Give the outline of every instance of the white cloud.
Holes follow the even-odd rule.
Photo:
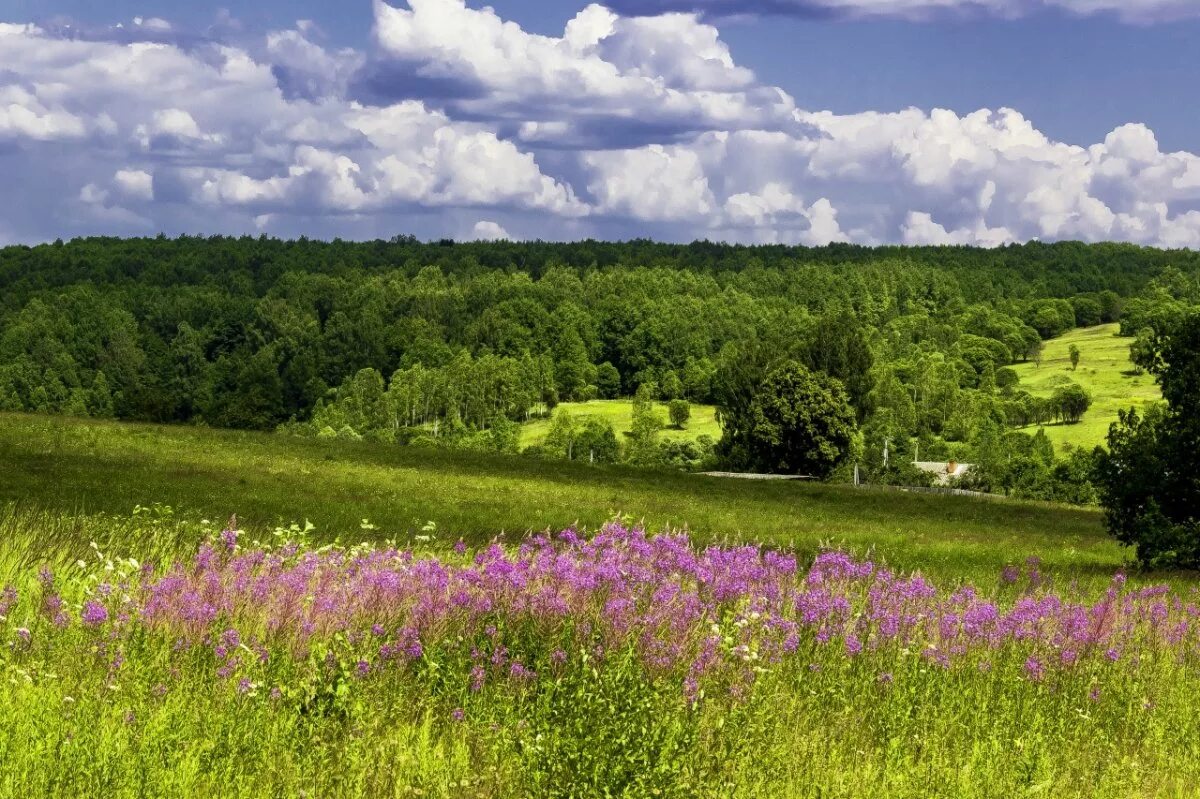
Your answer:
[[[114,176],[113,182],[125,195],[138,200],[153,200],[153,177],[149,172],[142,170],[118,170]]]
[[[522,209],[574,217],[588,212],[569,186],[544,175],[534,157],[483,124],[457,121],[417,100],[371,108],[343,97],[332,83],[321,97],[285,91],[274,64],[257,60],[248,51],[220,43],[184,48],[172,44],[61,38],[34,27],[5,25],[0,30],[0,73],[10,82],[0,87],[0,141],[9,140],[18,148],[0,149],[0,168],[13,180],[22,172],[11,164],[36,162],[38,178],[25,188],[45,210],[62,197],[74,197],[90,208],[115,206],[116,198],[142,212],[189,219],[188,204],[202,205],[206,218],[247,230],[261,214],[381,214],[401,208],[464,206]],[[296,31],[268,36],[267,50],[294,60],[307,52]],[[42,212],[40,226],[71,215]],[[338,62],[339,55],[325,60],[309,52],[315,65]],[[54,237],[58,231],[41,228],[34,236]],[[50,146],[70,140],[70,150]]]
[[[494,221],[488,220],[480,220],[473,226],[470,238],[473,240],[510,240],[512,238],[506,229]]]
[[[492,8],[472,9],[461,0],[410,0],[408,9],[375,0],[376,69],[408,69],[414,77],[446,87],[445,104],[458,114],[508,121],[523,140],[613,146],[701,130],[752,127],[795,129],[797,125],[795,103],[781,90],[756,84],[752,71],[736,65],[715,27],[699,22],[693,15],[673,14],[652,18],[620,18],[601,6],[590,5],[567,23],[562,38],[536,35],[500,18]]]
[[[863,112],[849,115],[807,111],[736,63],[714,27],[686,14],[630,18],[594,4],[582,10],[557,37],[536,36],[487,9],[473,10],[458,0],[413,0],[409,9],[376,3],[378,52],[328,51],[311,23],[268,35],[259,49],[205,40],[191,43],[58,36],[33,26],[0,25],[0,169],[10,190],[3,213],[6,235],[32,241],[89,232],[269,231],[285,235],[387,236],[419,224],[424,235],[499,235],[505,226],[543,236],[653,236],[815,244],[837,241],[1000,245],[1011,240],[1072,238],[1200,247],[1200,157],[1190,152],[1165,153],[1149,127],[1128,123],[1087,147],[1054,141],[1016,110]],[[368,77],[419,96],[375,102],[356,92]]]

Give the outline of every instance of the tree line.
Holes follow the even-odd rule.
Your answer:
[[[1027,425],[1077,421],[1087,407],[1086,392],[1068,382],[1050,399],[1023,392],[1011,364],[1040,358],[1042,341],[1080,325],[1118,321],[1143,342],[1197,301],[1198,254],[1118,245],[1033,244],[1000,248],[748,247],[699,242],[684,246],[649,242],[420,242],[410,236],[373,242],[163,237],[148,239],[90,239],[0,250],[0,409],[293,431],[512,449],[513,426],[569,400],[642,396],[649,401],[717,404],[728,440],[711,452],[672,453],[659,441],[661,460],[696,464],[710,457],[737,460],[739,426],[755,412],[766,413],[762,391],[774,371],[792,369],[792,388],[808,384],[795,370],[804,369],[847,404],[852,422],[848,450],[881,480],[909,478],[881,465],[885,444],[899,465],[915,456],[973,459],[997,429],[1003,440]],[[653,461],[650,448],[638,445],[634,461]],[[1013,439],[1005,451],[1027,448]]]

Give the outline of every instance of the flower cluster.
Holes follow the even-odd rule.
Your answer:
[[[52,633],[76,626],[113,644],[134,633],[164,636],[178,649],[211,648],[220,678],[238,677],[239,691],[251,690],[250,671],[280,653],[303,659],[342,645],[354,676],[365,679],[456,648],[463,652],[461,682],[475,692],[498,679],[518,686],[535,682],[543,671],[566,668],[572,659],[600,660],[615,652],[632,653],[650,676],[672,678],[693,699],[709,681],[743,688],[759,674],[793,660],[806,667],[823,647],[848,661],[876,654],[917,658],[943,668],[987,668],[998,652],[1014,654],[1024,679],[1041,682],[1056,673],[1158,651],[1186,661],[1200,652],[1197,605],[1166,587],[1126,588],[1123,575],[1116,576],[1103,594],[1085,601],[1054,594],[1034,562],[1005,570],[998,581],[1000,599],[985,597],[971,585],[943,592],[919,574],[903,575],[840,552],[824,552],[804,571],[792,555],[750,546],[697,547],[686,535],[651,535],[613,523],[589,539],[569,529],[555,536],[534,536],[514,548],[495,543],[471,555],[461,547],[441,557],[395,548],[242,548],[231,531],[200,547],[193,558],[158,570],[144,565],[115,585],[101,581],[71,619],[49,573],[40,576],[44,594],[37,606]],[[7,612],[17,603],[12,590],[0,594]],[[892,684],[893,668],[886,663],[878,684]]]

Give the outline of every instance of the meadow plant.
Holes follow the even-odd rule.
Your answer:
[[[273,543],[247,542],[236,528],[212,535],[188,557],[154,563],[108,557],[98,546],[65,577],[44,566],[35,578],[0,589],[0,668],[13,689],[0,710],[25,714],[0,726],[0,755],[13,757],[8,786],[27,780],[41,789],[152,791],[164,784],[196,791],[242,754],[288,753],[287,766],[265,769],[247,762],[231,794],[314,781],[329,792],[421,790],[436,795],[873,795],[989,795],[1044,784],[1060,795],[1180,792],[1197,769],[1182,760],[1194,745],[1200,611],[1195,590],[1128,585],[1122,573],[1094,596],[1054,585],[1035,559],[997,574],[994,585],[941,588],[918,573],[900,574],[872,561],[829,550],[803,565],[792,554],[750,546],[697,546],[684,534],[657,535],[614,522],[589,537],[574,529],[471,550],[464,544],[314,546],[300,526],[279,529]],[[153,761],[171,741],[191,752],[200,741],[171,738],[169,727],[202,723],[193,733],[226,756],[191,775],[114,765],[114,760]],[[402,729],[408,746],[441,766],[366,765]],[[36,768],[46,764],[48,740],[66,752],[54,784]],[[341,763],[329,774],[304,761],[316,751]],[[960,770],[987,764],[988,780],[961,782]],[[1150,735],[1150,748],[1129,742],[1134,735]],[[1094,771],[1078,782],[1083,763]]]

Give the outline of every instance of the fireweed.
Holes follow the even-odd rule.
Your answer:
[[[1058,591],[1034,561],[1005,569],[987,591],[970,585],[943,591],[919,574],[904,575],[837,551],[823,552],[805,569],[790,555],[753,546],[697,548],[686,535],[659,535],[613,523],[589,538],[573,530],[470,552],[461,544],[444,553],[367,545],[317,548],[307,544],[243,545],[239,532],[228,529],[205,543],[189,559],[160,566],[96,555],[62,579],[44,567],[25,587],[0,589],[0,663],[12,684],[48,685],[61,678],[54,664],[76,663],[69,701],[81,693],[109,697],[136,684],[150,703],[170,695],[178,679],[228,698],[243,712],[290,710],[298,718],[361,718],[361,696],[382,702],[399,687],[444,729],[490,724],[481,734],[512,746],[542,774],[521,790],[573,793],[587,756],[610,760],[629,749],[650,752],[621,775],[625,789],[696,795],[701,789],[661,763],[718,741],[713,759],[734,757],[719,731],[724,717],[737,718],[741,737],[783,746],[788,733],[772,705],[787,705],[796,718],[822,703],[855,714],[856,724],[882,735],[922,707],[963,691],[966,704],[994,695],[1015,696],[1014,725],[1028,700],[1078,713],[1083,720],[1105,711],[1131,729],[1128,714],[1156,713],[1152,676],[1167,674],[1175,686],[1195,686],[1200,645],[1198,597],[1164,587],[1128,587],[1119,573],[1103,592],[1084,598]],[[586,755],[546,741],[570,723],[612,749]],[[717,794],[747,796],[770,769],[757,763],[754,779],[724,775]],[[602,702],[586,691],[562,694],[588,681],[607,684]],[[488,701],[519,708],[501,724]],[[637,721],[610,714],[631,703],[641,710]],[[660,735],[655,720],[671,716],[678,729]],[[622,739],[622,728],[641,724],[639,736]],[[541,718],[542,727],[525,729],[525,716]],[[139,714],[127,709],[121,717],[134,727]]]
[[[117,658],[132,638],[156,637],[170,642],[175,652],[211,652],[214,678],[257,678],[270,658],[310,659],[314,652],[347,660],[361,679],[385,670],[404,670],[445,652],[467,652],[469,667],[458,677],[474,692],[495,681],[534,683],[542,670],[562,670],[573,657],[602,663],[608,653],[631,648],[649,678],[672,680],[692,703],[711,682],[736,695],[751,688],[758,675],[823,649],[849,658],[912,656],[945,669],[990,668],[998,653],[1019,653],[1025,679],[1052,680],[1064,673],[1132,658],[1169,657],[1191,665],[1200,653],[1200,605],[1165,586],[1125,590],[1125,577],[1117,573],[1104,595],[1088,602],[1074,601],[1047,589],[1034,561],[1024,573],[1007,568],[1001,582],[1016,587],[1007,600],[988,599],[970,585],[945,593],[918,574],[905,576],[836,551],[823,553],[804,571],[790,555],[748,546],[696,548],[685,535],[651,536],[613,523],[588,540],[571,529],[552,537],[538,535],[511,549],[496,543],[470,556],[461,546],[445,558],[396,548],[302,548],[297,545],[242,548],[236,531],[226,530],[187,560],[162,569],[135,563],[93,571],[83,601],[71,609],[56,589],[54,574],[42,569],[36,615],[20,617],[18,592],[10,586],[0,591],[0,608],[9,637],[26,628],[51,647],[80,627],[98,650]],[[10,659],[29,649],[9,643]]]

